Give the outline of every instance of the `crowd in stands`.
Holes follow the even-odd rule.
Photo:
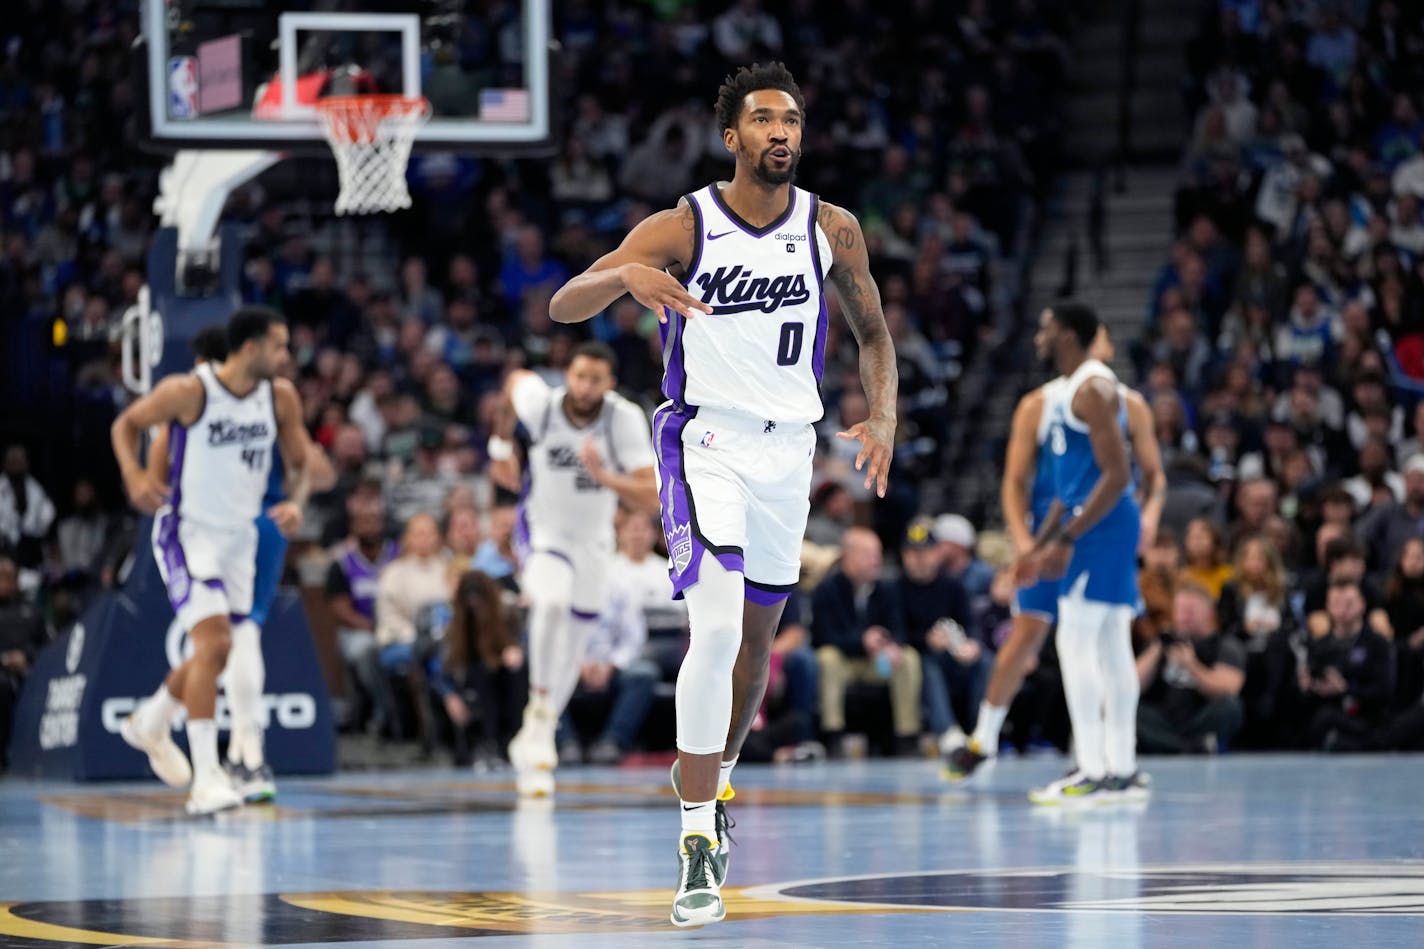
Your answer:
[[[321,578],[360,701],[349,712],[391,735],[419,732],[426,715],[468,726],[461,756],[489,757],[519,700],[518,606],[503,602],[514,584],[512,499],[486,479],[484,448],[503,373],[522,364],[557,382],[582,333],[604,340],[618,353],[621,390],[651,407],[662,368],[655,317],[626,297],[584,328],[556,328],[547,317],[548,296],[653,210],[732,170],[710,110],[717,85],[737,64],[774,58],[787,61],[806,93],[809,121],[798,183],[859,215],[900,361],[900,427],[891,503],[872,505],[841,446],[828,436],[818,459],[810,561],[825,569],[845,541],[852,554],[837,595],[860,603],[860,572],[888,546],[892,565],[924,482],[937,477],[954,414],[954,375],[1000,312],[1020,304],[1008,272],[1055,171],[1071,0],[890,4],[796,0],[670,0],[650,4],[556,4],[564,125],[554,159],[494,159],[462,154],[421,154],[411,163],[412,210],[367,224],[391,236],[389,258],[354,266],[328,238],[302,175],[299,203],[281,166],[233,195],[223,217],[244,243],[243,297],[280,308],[292,324],[294,368],[312,434],[336,462],[338,488],[314,500],[292,558],[292,579]],[[137,0],[22,1],[0,31],[0,303],[4,337],[0,392],[9,408],[0,441],[10,446],[0,484],[0,593],[6,689],[17,689],[36,649],[102,591],[120,582],[136,537],[108,446],[108,424],[131,396],[117,380],[116,322],[141,288],[161,159],[140,150],[130,47],[138,29]],[[873,640],[828,629],[815,585],[787,612],[762,747],[766,758],[816,738],[845,688],[853,705],[860,677],[891,684],[895,736],[921,730],[920,704],[904,697],[905,682],[957,680],[959,674],[927,659],[912,673],[913,644],[941,644],[982,677],[983,656],[947,631],[886,627]],[[564,736],[601,761],[637,741],[632,721],[676,670],[678,619],[643,610],[655,631],[639,651],[628,628],[609,629],[590,654],[576,705],[612,709],[604,726],[572,720]],[[825,390],[827,436],[865,417],[854,346],[832,301]],[[993,570],[972,557],[974,528],[960,517],[937,548],[976,604],[988,601]],[[654,600],[646,539],[623,538],[623,555],[645,582],[625,602]],[[499,48],[477,3],[459,27],[462,50]],[[974,704],[936,700],[927,705],[934,729],[952,730]],[[914,583],[933,588],[938,568],[920,564]],[[463,649],[424,649],[440,630]],[[980,639],[968,614],[955,622]]]
[[[1270,0],[1223,0],[1205,7],[1200,30],[1187,47],[1184,93],[1194,121],[1176,198],[1176,240],[1147,303],[1145,330],[1134,351],[1138,382],[1152,406],[1171,486],[1162,531],[1145,558],[1144,589],[1150,609],[1137,628],[1144,688],[1142,741],[1163,750],[1231,740],[1237,747],[1417,748],[1422,740],[1421,677],[1424,673],[1424,453],[1424,400],[1424,120],[1420,119],[1424,10],[1410,2],[1292,4]]]

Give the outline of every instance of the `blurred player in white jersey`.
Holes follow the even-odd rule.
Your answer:
[[[606,596],[605,573],[615,549],[614,519],[619,502],[648,513],[657,510],[657,492],[647,418],[642,409],[616,393],[616,357],[605,344],[593,342],[579,345],[570,361],[564,386],[552,389],[533,373],[521,370],[510,374],[504,391],[513,415],[524,426],[530,441],[516,542],[524,551],[520,585],[529,602],[529,648],[530,698],[521,727],[508,747],[520,794],[543,796],[554,791],[552,771],[557,763],[555,733],[559,719],[577,685],[584,649]],[[509,430],[492,437],[488,451],[495,465],[514,464]]]
[[[733,181],[711,184],[641,222],[616,249],[567,284],[551,300],[552,319],[566,323],[587,320],[627,292],[663,319],[664,404],[655,415],[654,432],[664,529],[673,566],[674,595],[687,600],[692,638],[677,684],[677,761],[672,780],[681,800],[680,874],[670,919],[677,926],[697,926],[725,918],[720,888],[727,874],[726,803],[733,795],[729,776],[767,688],[771,645],[785,601],[798,579],[800,548],[806,525],[816,422],[824,415],[820,393],[827,319],[822,290],[827,276],[836,282],[847,319],[860,345],[860,373],[870,404],[870,418],[838,436],[863,443],[855,464],[883,497],[894,443],[897,379],[895,358],[858,222],[852,214],[792,185],[801,150],[805,102],[790,71],[776,63],[741,68],[720,87],[716,109],[725,147],[737,159]]]
[[[274,453],[279,447],[296,482],[290,498],[267,512],[285,534],[299,528],[307,494],[310,445],[296,388],[276,376],[288,358],[288,331],[279,314],[265,307],[243,307],[228,324],[228,359],[219,367],[204,363],[191,373],[169,377],[119,415],[112,428],[112,442],[128,494],[137,509],[154,515],[153,549],[180,624],[188,631],[195,652],[121,726],[125,741],[146,753],[157,776],[174,787],[191,786],[186,810],[203,815],[241,804],[241,796],[219,765],[214,717],[218,679],[226,664],[232,640],[232,625],[245,619],[252,609],[257,536],[255,520],[261,512]],[[167,425],[171,468],[166,484],[140,465],[138,447],[144,430]],[[180,707],[186,707],[191,764],[172,740],[170,727]]]

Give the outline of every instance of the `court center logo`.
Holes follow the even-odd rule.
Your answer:
[[[1384,916],[1424,915],[1424,861],[1392,863],[1302,863],[1191,865],[1164,867],[1040,868],[980,871],[950,871],[836,878],[750,888],[747,893],[755,898],[821,902],[828,906],[915,910],[1163,913],[1216,915],[1315,914]]]

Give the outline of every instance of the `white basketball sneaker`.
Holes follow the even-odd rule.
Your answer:
[[[122,739],[130,746],[146,754],[151,768],[157,777],[168,786],[181,789],[189,786],[193,779],[193,772],[190,762],[173,740],[170,730],[164,725],[157,729],[144,726],[159,716],[144,713],[145,707],[150,700],[145,700],[121,723],[120,732]]]
[[[226,773],[220,767],[200,772],[195,775],[186,808],[187,814],[195,816],[207,815],[240,806],[243,802],[241,791],[235,787]]]
[[[510,742],[508,749],[510,761],[516,772],[516,786],[521,795],[538,797],[551,795],[554,790],[553,772],[558,763],[558,757],[555,736],[557,720],[548,704],[541,699],[531,699],[525,710],[521,729]]]

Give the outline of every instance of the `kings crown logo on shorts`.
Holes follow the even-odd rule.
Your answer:
[[[667,535],[669,554],[676,573],[681,575],[691,563],[693,550],[690,529],[690,525],[685,524],[674,527]]]

